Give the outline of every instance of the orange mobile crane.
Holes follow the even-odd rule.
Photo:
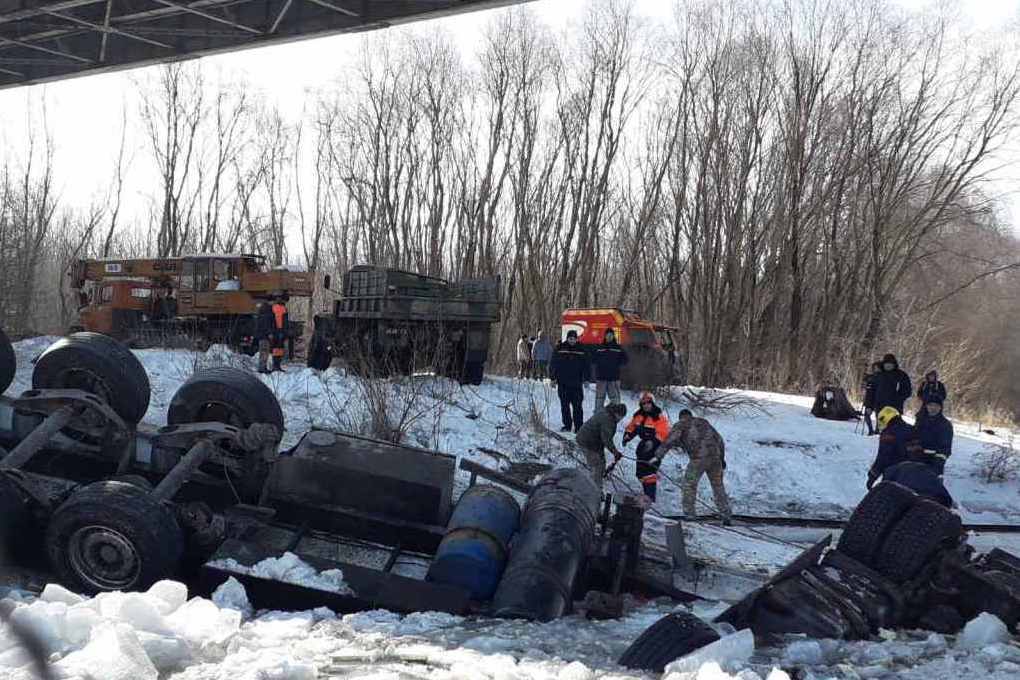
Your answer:
[[[207,345],[221,342],[249,354],[255,353],[254,315],[258,302],[312,296],[315,279],[311,273],[268,268],[263,256],[248,254],[199,254],[173,258],[76,260],[71,267],[72,288],[78,291],[79,321],[70,331],[87,330],[111,335],[135,347]],[[288,333],[292,348],[294,338],[301,336],[302,322],[292,320]]]

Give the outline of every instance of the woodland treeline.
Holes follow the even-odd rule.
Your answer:
[[[519,333],[557,328],[559,311],[570,305],[620,305],[679,327],[679,344],[695,384],[807,389],[830,377],[854,388],[867,362],[891,350],[914,375],[937,366],[951,388],[950,410],[1020,416],[1020,244],[987,179],[1012,159],[1002,148],[1015,141],[1020,83],[1015,39],[973,35],[949,12],[912,14],[884,1],[680,1],[670,22],[649,22],[625,1],[600,0],[565,34],[554,33],[527,8],[507,9],[491,22],[476,53],[465,54],[456,36],[430,27],[363,37],[358,58],[307,100],[303,117],[291,120],[241,81],[212,77],[195,63],[161,67],[139,77],[136,98],[127,104],[120,153],[92,181],[105,182],[101,200],[87,206],[65,204],[54,190],[53,136],[44,130],[6,154],[0,173],[0,316],[12,335],[59,331],[74,316],[62,267],[74,255],[169,255],[199,251],[250,251],[321,272],[371,261],[448,277],[502,276],[506,293],[505,321],[499,332],[500,357],[507,361]],[[128,156],[154,178],[147,214],[123,210]]]

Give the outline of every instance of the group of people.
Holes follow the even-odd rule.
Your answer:
[[[639,405],[624,430],[622,445],[627,446],[633,439],[638,439],[635,472],[645,494],[652,502],[656,500],[660,466],[664,457],[670,450],[679,447],[689,456],[690,461],[686,468],[681,486],[683,514],[691,519],[696,515],[697,489],[702,476],[708,476],[718,511],[724,525],[731,525],[731,510],[723,479],[726,466],[724,440],[706,419],[693,416],[689,409],[681,409],[677,421],[671,428],[667,414],[655,403],[653,394],[646,392],[641,395]],[[585,457],[585,461],[597,484],[601,486],[603,479],[624,456],[614,441],[619,422],[625,418],[627,409],[622,403],[613,402],[600,409],[580,427],[576,439]],[[613,456],[613,463],[606,468],[606,450]]]
[[[571,329],[552,352],[549,376],[555,382],[561,406],[562,432],[576,432],[576,441],[584,453],[586,464],[599,486],[623,455],[614,441],[619,423],[626,417],[627,408],[621,401],[620,379],[622,368],[628,364],[628,353],[618,344],[614,329],[607,329],[601,344],[588,348],[580,344],[577,332]],[[680,447],[690,456],[691,462],[687,467],[682,486],[683,510],[689,516],[694,516],[698,483],[704,474],[709,477],[720,515],[726,524],[730,524],[730,508],[723,481],[725,447],[721,436],[704,418],[697,418],[687,409],[680,411],[677,422],[671,427],[666,413],[655,402],[652,393],[641,394],[639,406],[624,429],[622,447],[637,439],[636,475],[646,496],[652,501],[656,499],[660,468],[663,457],[671,449]],[[596,394],[593,415],[586,420],[584,416],[584,384],[594,381]],[[607,469],[606,450],[613,455],[614,461]]]
[[[284,297],[281,295],[276,297],[272,304],[266,301],[260,301],[256,307],[254,325],[254,340],[257,344],[258,350],[258,364],[257,369],[259,373],[267,373],[284,370],[282,366],[288,335],[289,316]]]
[[[919,385],[916,395],[921,404],[913,426],[902,418],[906,401],[913,393],[910,378],[899,367],[894,355],[888,354],[871,366],[874,370],[864,378],[864,415],[870,434],[876,433],[871,423],[871,413],[877,414],[877,432],[879,436],[879,446],[876,458],[868,473],[867,484],[868,490],[880,479],[898,482],[949,507],[954,504],[942,481],[946,464],[952,453],[953,427],[944,414],[944,404],[947,397],[947,389],[935,370],[929,371]]]
[[[544,331],[539,330],[535,336],[521,335],[516,348],[516,356],[519,368],[518,379],[531,379],[542,380],[549,377],[549,367],[553,354],[553,347],[551,341],[545,336]]]
[[[621,370],[628,362],[628,354],[617,341],[614,330],[608,329],[605,333],[601,344],[588,348],[580,344],[577,331],[569,330],[564,341],[557,344],[551,356],[549,376],[556,385],[561,408],[562,432],[578,432],[584,423],[584,384],[594,381],[596,388],[595,407],[596,412],[605,405],[607,396],[611,404],[619,404],[621,400],[620,385]]]

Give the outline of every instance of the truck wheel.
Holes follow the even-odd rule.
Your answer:
[[[167,418],[168,424],[172,425],[202,422],[218,422],[244,428],[256,423],[265,423],[273,425],[282,433],[284,429],[284,417],[277,398],[265,384],[250,372],[234,367],[214,367],[197,371],[177,390],[170,403]]]
[[[662,673],[666,665],[675,660],[719,639],[719,635],[705,622],[688,612],[674,612],[664,617],[645,630],[620,657],[618,663],[627,668]]]
[[[959,517],[942,506],[930,500],[922,499],[904,515],[887,536],[876,558],[876,570],[896,583],[902,583],[916,577],[940,547],[960,541],[962,533],[962,523]]]
[[[150,399],[150,384],[145,369],[134,354],[122,344],[109,336],[92,332],[82,332],[60,339],[44,351],[37,361],[33,371],[32,384],[34,389],[80,389],[102,398],[126,423],[135,424],[141,421],[147,411]]]
[[[882,482],[871,490],[858,505],[844,528],[837,547],[838,551],[867,566],[873,567],[875,558],[885,539],[894,526],[920,498],[910,489],[893,482]]]
[[[316,370],[327,370],[332,362],[332,355],[327,341],[317,335],[313,335],[307,354],[307,366]]]
[[[56,510],[49,524],[46,541],[52,567],[64,582],[74,590],[91,594],[115,590],[142,590],[162,579],[173,577],[177,572],[183,551],[182,533],[171,509],[152,498],[146,491],[127,483],[114,481],[104,481],[91,484],[77,491]]]
[[[16,370],[16,357],[11,342],[1,328],[0,330],[0,395],[5,391],[13,381]]]

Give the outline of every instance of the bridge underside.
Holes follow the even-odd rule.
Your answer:
[[[120,69],[319,36],[376,29],[407,22],[525,2],[529,0],[0,0],[0,89],[116,69]]]

